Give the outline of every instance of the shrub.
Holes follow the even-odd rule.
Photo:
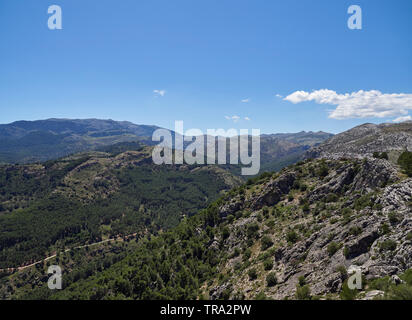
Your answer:
[[[264,236],[261,241],[261,249],[264,251],[271,247],[273,244],[272,240],[267,236]]]
[[[304,286],[306,284],[306,280],[304,276],[300,276],[298,279],[299,286]]]
[[[251,255],[251,251],[249,248],[245,250],[242,257],[243,261],[248,261],[250,259]]]
[[[337,202],[339,198],[336,194],[332,193],[329,193],[327,196],[325,201],[328,203],[335,202]]]
[[[299,238],[297,233],[293,230],[289,232],[288,232],[286,236],[287,241],[291,243],[293,243],[297,242],[298,238]]]
[[[238,257],[240,254],[240,249],[236,247],[234,250],[234,253],[233,251],[232,257]]]
[[[398,163],[401,167],[404,172],[410,177],[412,177],[412,152],[406,151],[402,153],[398,159]]]
[[[264,264],[264,269],[267,271],[272,269],[273,267],[273,263],[272,259],[266,259],[263,264]]]
[[[339,265],[336,269],[336,271],[340,273],[341,274],[341,278],[344,279],[346,279],[348,276],[347,270],[345,266],[341,265]]]
[[[402,280],[404,280],[408,285],[412,286],[412,269],[408,269],[404,274],[400,276]]]
[[[354,226],[350,228],[349,232],[351,235],[355,235],[355,236],[360,234],[362,232],[362,228],[361,228],[358,226]]]
[[[342,210],[342,215],[346,216],[344,215],[350,215],[352,214],[352,210],[349,208],[347,207]]]
[[[389,234],[390,232],[390,228],[388,224],[386,223],[384,223],[381,225],[380,232],[383,235]]]
[[[392,286],[387,295],[387,298],[391,300],[412,300],[412,287],[405,284],[401,284],[397,286]]]
[[[395,250],[397,246],[396,242],[390,239],[388,239],[381,243],[380,242],[380,247],[381,251],[393,251]]]
[[[259,292],[255,297],[254,300],[266,300],[267,298],[267,297],[263,291]]]
[[[269,215],[269,208],[266,206],[265,206],[262,211],[264,217],[267,218]]]
[[[230,232],[228,227],[225,227],[224,229],[223,227],[222,234],[223,239],[227,239],[230,235]]]
[[[309,286],[308,285],[300,286],[298,285],[296,288],[296,292],[295,296],[297,300],[309,300],[311,299],[311,295]]]
[[[387,152],[381,152],[383,153],[375,152],[373,154],[374,159],[375,158],[380,159],[384,159],[388,160],[389,158]]]
[[[258,224],[254,223],[247,227],[247,236],[249,239],[257,237],[259,228]]]
[[[329,174],[329,168],[327,166],[325,162],[321,162],[323,163],[319,166],[317,173],[317,174],[320,178],[324,178],[325,177]]]
[[[257,272],[255,268],[253,268],[248,271],[249,280],[253,281],[254,280],[257,278]]]
[[[293,182],[292,189],[297,190],[301,189],[300,188],[300,181],[298,180],[296,180]]]
[[[340,249],[340,245],[335,242],[332,242],[328,245],[327,250],[327,251],[330,257],[331,257]]]
[[[399,219],[397,213],[393,212],[390,212],[388,215],[389,222],[392,224],[395,224],[399,222]]]
[[[343,283],[342,288],[342,289],[340,293],[340,298],[343,300],[355,300],[358,294],[358,290],[357,289],[353,289],[353,290],[348,287],[347,280]]]
[[[349,247],[345,246],[343,252],[343,253],[345,257],[345,258],[349,258],[349,256],[350,252]]]
[[[356,210],[361,210],[369,206],[371,206],[371,200],[369,195],[365,195],[355,200],[354,206]]]
[[[382,159],[388,160],[389,158],[387,152],[382,152],[380,156],[381,160]]]
[[[268,274],[266,278],[267,285],[268,287],[272,287],[276,285],[278,280],[277,279],[276,274],[273,272],[272,272]]]

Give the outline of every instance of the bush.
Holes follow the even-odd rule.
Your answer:
[[[328,203],[335,202],[337,202],[339,198],[336,194],[332,193],[329,193],[327,196],[325,201]]]
[[[265,206],[262,211],[264,217],[267,218],[268,218],[269,214],[269,208],[266,206]]]
[[[264,264],[264,269],[267,271],[272,269],[273,267],[273,263],[272,259],[266,259],[263,264]]]
[[[340,265],[336,268],[336,272],[337,271],[341,274],[341,278],[344,279],[346,279],[348,276],[347,270],[345,266],[341,265]]]
[[[266,278],[267,285],[268,287],[272,287],[276,285],[278,280],[277,279],[276,274],[273,272],[272,272],[268,274]]]
[[[297,285],[296,289],[296,293],[295,296],[297,300],[309,300],[311,299],[311,295],[309,286],[307,285],[301,286]]]
[[[397,213],[393,212],[390,212],[388,215],[389,222],[392,224],[395,224],[399,222],[399,219]]]
[[[286,236],[287,241],[291,243],[293,243],[297,242],[298,238],[299,238],[297,233],[293,230],[289,232],[288,232]]]
[[[245,250],[242,257],[243,261],[248,261],[250,259],[251,255],[251,251],[249,248]]]
[[[228,227],[224,227],[226,228],[223,228],[222,232],[222,236],[224,240],[228,238],[230,236],[230,232]]]
[[[389,158],[387,152],[381,152],[383,153],[375,152],[373,153],[373,157],[379,159],[383,159],[388,160]]]
[[[328,245],[327,250],[327,251],[330,257],[331,257],[339,250],[341,246],[335,242],[332,242]]]
[[[247,236],[249,239],[257,237],[259,228],[258,224],[254,223],[247,227]]]
[[[343,300],[355,300],[358,294],[358,290],[357,289],[353,289],[353,290],[348,287],[347,281],[345,281],[342,286],[342,289],[340,293],[340,298]]]
[[[383,159],[388,160],[389,158],[387,152],[382,152],[380,158]]]
[[[305,213],[309,213],[310,211],[310,207],[308,203],[305,203],[302,208],[302,211]]]
[[[390,239],[388,239],[381,243],[380,242],[380,247],[381,251],[393,251],[395,250],[397,246],[396,242]]]
[[[322,178],[326,177],[329,173],[329,169],[326,164],[327,163],[323,162],[322,163],[318,169],[317,174],[320,178]]]
[[[371,206],[371,202],[370,195],[365,195],[355,200],[354,205],[355,209],[357,210],[361,210],[369,206]]]
[[[393,300],[412,300],[412,287],[402,284],[397,286],[392,287],[387,296],[388,299]]]
[[[402,153],[398,159],[398,163],[401,167],[405,174],[406,174],[410,177],[412,177],[412,152],[406,151]]]
[[[349,208],[347,207],[343,209],[341,213],[342,213],[343,216],[350,216],[352,214],[352,210]]]
[[[386,223],[384,223],[381,225],[380,232],[383,235],[389,234],[390,232],[390,228],[388,224]]]
[[[362,232],[362,228],[361,228],[358,226],[354,226],[350,228],[349,233],[349,234],[357,236],[358,235]]]
[[[253,281],[254,280],[257,278],[257,273],[256,269],[253,268],[248,271],[249,280]]]
[[[267,297],[263,291],[259,292],[255,297],[254,300],[266,300],[267,298]]]
[[[345,258],[349,258],[350,251],[349,247],[345,246],[343,251],[343,255],[344,253]]]
[[[261,241],[261,249],[264,251],[271,247],[273,244],[272,240],[267,236],[264,236]]]

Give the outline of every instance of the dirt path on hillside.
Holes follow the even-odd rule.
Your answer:
[[[64,250],[62,253],[65,253],[73,250],[78,249],[94,246],[105,243],[109,242],[120,241],[124,241],[124,240],[137,235],[137,233],[133,233],[135,234],[131,234],[124,237],[120,237],[112,238],[93,243],[75,247]],[[0,272],[8,272],[21,271],[47,261],[56,257],[57,256],[56,252],[54,255],[48,256],[41,260],[35,262],[28,265],[21,266],[16,268],[8,268],[0,269]]]

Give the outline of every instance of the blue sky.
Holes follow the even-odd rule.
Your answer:
[[[233,0],[143,0],[1,0],[0,6],[0,123],[50,118],[96,118],[132,121],[139,124],[153,124],[173,129],[175,120],[184,120],[186,128],[259,128],[263,133],[294,132],[305,130],[339,132],[365,122],[382,122],[408,116],[412,86],[412,1],[388,0],[343,1],[337,0],[291,0],[285,1]],[[386,110],[393,103],[401,105],[386,113],[356,112],[358,100],[364,98],[363,94],[347,101],[343,95],[361,91],[377,90],[383,94],[406,94],[399,97],[373,95],[374,108]],[[53,4],[61,5],[63,13],[63,29],[51,31],[47,28],[48,7]],[[347,26],[347,9],[354,3],[362,8],[363,30],[350,30]],[[330,113],[338,106],[332,104],[343,98],[343,119],[330,118]],[[283,99],[297,91],[304,91],[306,96],[296,99]],[[319,96],[326,93],[320,89],[327,89],[328,103],[324,104]],[[346,113],[352,107],[356,109]]]

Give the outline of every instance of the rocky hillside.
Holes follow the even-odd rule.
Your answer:
[[[220,215],[233,223],[227,223],[220,237],[215,238],[210,248],[225,252],[226,258],[219,266],[220,277],[203,287],[203,294],[215,299],[240,297],[250,299],[260,295],[276,299],[293,298],[302,298],[302,286],[308,287],[311,296],[326,297],[338,297],[348,276],[348,272],[360,268],[365,278],[365,284],[381,277],[399,275],[412,267],[412,214],[411,210],[412,180],[401,176],[391,164],[384,160],[336,160],[321,161],[317,160],[300,164],[249,187],[220,208]]]
[[[49,299],[159,299],[266,299],[370,299],[374,297],[393,298],[412,298],[412,217],[411,205],[412,180],[402,174],[396,166],[383,159],[307,160],[272,174],[265,174],[228,193],[222,198],[191,218],[184,220],[177,228],[156,237],[149,237],[141,241],[134,252],[112,266],[89,277],[68,282],[62,291],[51,293],[43,284],[29,292],[32,298],[41,297]],[[347,286],[348,275],[359,269],[363,274],[362,290],[349,290]]]
[[[373,124],[364,124],[339,134],[331,138],[321,145],[313,148],[306,154],[307,157],[316,158],[323,157],[336,158],[343,157],[360,158],[366,156],[370,156],[375,152],[388,152],[391,160],[397,158],[402,150],[412,150],[412,121],[408,121],[395,124],[385,123],[377,125]]]

